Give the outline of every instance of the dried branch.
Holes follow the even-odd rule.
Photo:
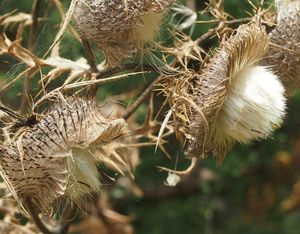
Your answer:
[[[131,106],[127,108],[126,112],[123,114],[122,118],[124,118],[126,120],[130,118],[144,101],[149,97],[156,85],[159,81],[161,77],[158,77],[146,88],[138,98]]]
[[[30,198],[27,198],[26,202],[25,200],[26,208],[27,210],[35,224],[39,229],[41,231],[45,234],[61,234],[49,230],[41,220],[39,216],[36,208],[34,204],[33,203]]]

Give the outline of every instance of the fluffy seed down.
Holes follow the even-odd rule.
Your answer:
[[[285,108],[284,89],[277,76],[266,68],[261,66],[253,66],[242,70],[233,79],[233,80],[228,91],[226,100],[223,106],[216,123],[213,141],[217,144],[225,144],[225,142],[232,142],[237,141],[241,143],[247,143],[255,139],[266,138],[273,132],[274,128],[280,126],[285,112]]]

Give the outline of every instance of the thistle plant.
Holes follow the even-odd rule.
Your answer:
[[[143,193],[134,182],[134,168],[139,160],[139,148],[156,146],[153,152],[159,148],[167,157],[171,157],[166,149],[169,138],[174,135],[187,158],[191,159],[191,165],[185,172],[159,167],[169,173],[167,184],[174,186],[181,182],[180,177],[189,175],[198,168],[197,159],[213,155],[220,166],[227,153],[238,143],[247,144],[270,137],[275,130],[280,127],[285,118],[287,97],[300,88],[299,71],[299,10],[299,1],[276,1],[277,8],[268,8],[262,3],[254,5],[251,17],[243,19],[232,19],[224,10],[223,1],[207,1],[206,8],[201,12],[178,5],[172,0],[69,0],[69,10],[65,13],[60,1],[53,0],[57,12],[61,14],[61,25],[53,42],[43,57],[36,54],[33,49],[38,32],[38,25],[44,21],[39,15],[41,0],[35,0],[33,6],[32,14],[21,15],[17,12],[9,12],[0,17],[0,56],[8,56],[24,64],[25,68],[13,80],[5,80],[0,91],[5,92],[23,80],[22,101],[17,111],[1,103],[2,134],[0,148],[0,173],[7,187],[6,192],[14,198],[24,215],[28,212],[32,220],[31,224],[45,233],[64,233],[70,224],[69,217],[57,223],[57,227],[49,228],[38,214],[53,217],[62,209],[61,204],[82,206],[82,202],[88,197],[102,199],[106,191],[102,184],[104,171],[98,165],[103,165],[116,172],[128,176],[131,189],[141,197]],[[140,87],[133,83],[134,91],[128,92],[123,88],[121,94],[100,101],[97,96],[105,92],[104,84],[117,82],[134,77],[149,78],[150,72],[155,78],[139,93]],[[62,38],[66,30],[71,31],[72,39],[82,45],[86,53],[75,59],[62,56],[60,50],[64,45]],[[202,27],[196,19],[203,15],[209,16],[217,25],[196,39],[189,27]],[[158,64],[140,62],[136,64],[135,55],[143,56],[143,50],[156,50]],[[119,111],[105,111],[106,102],[119,101],[128,102],[129,95],[136,101]],[[171,39],[171,45],[157,39],[164,21],[168,28],[166,38]],[[140,106],[145,103],[147,107],[142,124],[135,119]],[[13,24],[19,25],[16,34],[12,37],[7,30]],[[111,223],[110,217],[98,211],[104,224]],[[23,37],[29,29],[29,44],[26,48]],[[94,55],[101,52],[105,55],[102,61],[97,61]],[[34,79],[38,80],[35,89],[30,85]],[[217,38],[217,43],[212,44],[212,38]],[[212,47],[207,47],[204,43],[211,43]],[[129,225],[127,220],[123,226]]]

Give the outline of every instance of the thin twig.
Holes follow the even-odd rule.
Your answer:
[[[141,71],[150,72],[154,72],[156,71],[152,66],[146,65],[130,64],[126,64],[121,67],[116,67],[105,69],[101,71],[97,74],[97,79],[100,79],[105,78],[110,76],[115,75],[122,72],[128,71],[137,72]]]
[[[187,175],[191,173],[194,168],[195,168],[197,164],[196,165],[197,161],[197,158],[192,158],[190,166],[186,169],[182,171],[175,170],[160,166],[157,166],[157,168],[159,168],[161,170],[165,171],[179,175]]]
[[[38,228],[39,230],[45,234],[57,234],[57,233],[50,231],[41,220],[39,216],[35,206],[30,198],[25,199],[26,209],[30,215],[35,224]]]
[[[149,97],[152,92],[154,88],[161,78],[161,76],[157,78],[142,92],[142,93],[138,98],[126,111],[123,115],[122,117],[126,120],[130,118],[132,115],[146,99],[148,97]]]
[[[0,110],[14,118],[17,118],[19,120],[24,120],[24,117],[18,113],[11,109],[0,103]]]
[[[225,27],[225,22],[223,21],[221,21],[218,26],[218,27],[215,28],[210,30],[201,36],[197,39],[194,41],[198,44],[201,44],[203,42],[216,34],[216,32],[217,32]]]
[[[57,9],[60,16],[62,20],[62,22],[65,21],[65,13],[64,11],[62,2],[59,0],[52,0],[54,4]],[[72,25],[68,25],[68,27],[69,31],[70,31],[77,41],[81,42],[81,38],[80,37]]]
[[[93,73],[97,73],[98,71],[94,55],[90,45],[87,39],[83,37],[82,38],[82,43],[84,47],[87,58],[88,63],[90,66],[91,70]]]

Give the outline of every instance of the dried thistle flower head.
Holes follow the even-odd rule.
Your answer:
[[[236,141],[244,143],[248,143],[252,140],[269,136],[272,131],[274,126],[279,126],[284,115],[285,105],[285,99],[283,93],[283,87],[274,74],[264,67],[261,67],[257,65],[264,55],[268,50],[268,39],[265,30],[254,22],[248,25],[241,25],[236,31],[226,42],[222,44],[213,57],[204,67],[200,75],[195,78],[191,97],[195,106],[190,117],[190,125],[187,130],[188,145],[187,154],[193,157],[204,157],[208,152],[212,152],[217,158],[218,164],[222,161],[226,152],[229,150]]]
[[[79,31],[88,39],[94,40],[98,46],[102,49],[105,55],[107,63],[112,66],[118,66],[124,59],[132,57],[139,49],[143,48],[144,44],[153,41],[160,26],[164,10],[175,0],[122,0],[118,1],[104,0],[82,0],[77,3],[73,16]]]
[[[300,1],[298,0],[296,1],[281,1],[281,4],[278,10],[278,21],[276,27],[268,35],[272,44],[270,49],[266,57],[262,63],[262,65],[269,66],[274,70],[275,74],[279,76],[285,87],[288,95],[292,95],[295,91],[295,90],[300,89]]]
[[[104,145],[112,141],[123,133],[125,126],[125,121],[121,119],[110,120],[105,118],[101,115],[100,110],[95,101],[86,99],[71,97],[62,102],[57,102],[51,110],[38,120],[38,123],[31,127],[26,127],[21,129],[16,133],[1,146],[1,171],[8,186],[14,195],[21,203],[29,199],[39,208],[44,212],[49,212],[57,199],[63,196],[67,196],[76,201],[82,196],[91,192],[99,190],[100,184],[98,178],[98,174],[96,164],[96,158],[100,148]]]

